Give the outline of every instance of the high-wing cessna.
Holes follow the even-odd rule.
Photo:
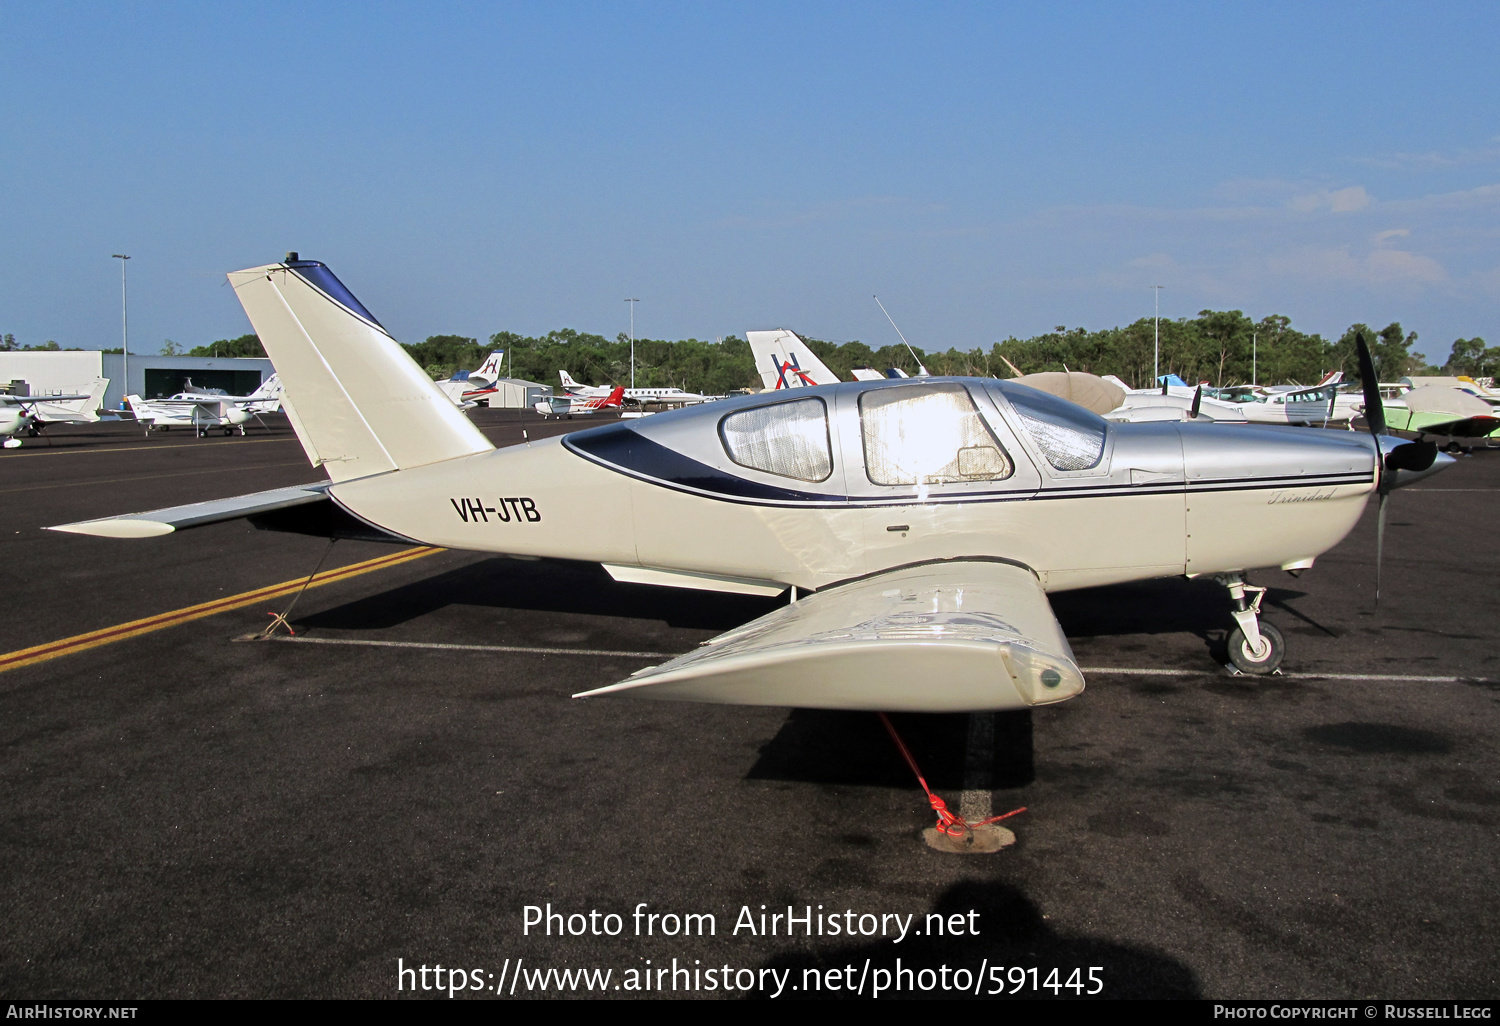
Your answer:
[[[87,387],[87,391],[74,394],[27,396],[0,394],[0,436],[5,437],[4,448],[16,448],[22,444],[18,435],[24,433],[34,438],[50,423],[94,423],[100,419],[98,410],[109,383],[108,378],[96,378]]]
[[[1359,393],[1341,391],[1339,385],[1343,374],[1335,370],[1313,386],[1244,386],[1212,390],[1211,395],[1219,401],[1236,404],[1250,423],[1289,424],[1308,426],[1319,424],[1350,424],[1352,418],[1360,412],[1361,398]]]
[[[864,381],[735,398],[496,450],[323,263],[293,260],[230,273],[230,282],[285,383],[289,414],[309,458],[328,472],[328,482],[53,528],[108,537],[139,538],[246,516],[265,526],[501,553],[598,561],[618,580],[772,596],[791,590],[791,602],[686,654],[602,690],[660,699],[873,710],[952,711],[1019,708],[1062,700],[1081,692],[1085,681],[1048,603],[1047,592],[1176,575],[1216,575],[1236,601],[1229,656],[1243,670],[1268,673],[1283,660],[1283,637],[1257,616],[1263,590],[1245,584],[1249,568],[1305,569],[1351,530],[1370,498],[1452,462],[1432,445],[1388,437],[1188,423],[1114,424],[1057,397],[1005,381],[957,378]]]
[[[624,387],[614,387],[607,395],[591,397],[569,395],[551,396],[534,404],[536,411],[546,416],[570,417],[576,415],[587,415],[609,410],[617,410],[623,408],[625,391]]]
[[[244,425],[258,414],[273,412],[280,408],[282,401],[282,385],[278,375],[274,374],[252,393],[246,396],[232,396],[222,392],[193,388],[189,378],[185,390],[168,398],[146,400],[136,395],[127,395],[126,400],[139,423],[146,425],[147,431],[165,429],[175,426],[192,427],[200,438],[212,427],[221,427],[227,437],[237,428],[244,435]]]

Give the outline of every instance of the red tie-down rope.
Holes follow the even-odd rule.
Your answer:
[[[886,714],[881,711],[878,716],[926,794],[930,804],[938,819],[936,828],[939,832],[958,839],[979,826],[996,823],[1027,811],[1027,807],[1021,807],[1006,813],[975,822],[970,822],[950,811],[944,799],[930,789],[913,756]]]

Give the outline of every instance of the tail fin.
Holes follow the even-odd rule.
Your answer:
[[[746,335],[754,356],[756,367],[762,377],[765,389],[770,390],[836,383],[839,379],[829,370],[800,337],[785,328],[772,331],[748,331]]]
[[[490,450],[493,446],[323,263],[296,259],[293,253],[288,261],[230,273],[228,278],[283,381],[283,404],[312,464],[324,466],[334,482],[423,465]]]
[[[99,410],[101,409],[104,397],[110,382],[109,378],[97,378],[92,381],[89,391],[90,398],[83,411],[97,419]]]
[[[571,376],[567,370],[560,370],[559,372],[561,383],[565,390],[573,390],[582,387]]]
[[[607,408],[622,407],[625,390],[624,386],[617,386],[611,391],[607,397],[602,400],[594,400],[598,404],[598,408]]]
[[[271,399],[279,395],[281,388],[279,375],[274,373],[264,380],[261,385],[245,398],[249,401],[259,401]]]
[[[503,376],[503,367],[504,351],[496,351],[491,353],[482,365],[476,370],[470,374],[470,379],[482,378],[489,382],[493,382]]]

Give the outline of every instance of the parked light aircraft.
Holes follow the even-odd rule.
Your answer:
[[[219,391],[193,388],[190,378],[185,383],[185,390],[168,398],[145,400],[136,395],[127,395],[126,400],[138,422],[146,425],[146,430],[166,430],[173,426],[192,427],[200,438],[212,427],[221,427],[226,437],[236,428],[244,435],[244,425],[258,414],[273,412],[281,408],[283,391],[279,375],[274,373],[251,394],[244,396],[231,396]]]
[[[1354,417],[1360,413],[1361,393],[1340,391],[1341,371],[1334,371],[1313,386],[1243,386],[1210,390],[1208,394],[1219,400],[1237,405],[1249,421],[1255,423],[1310,425],[1337,424],[1349,425]]]
[[[1398,398],[1385,403],[1386,419],[1390,428],[1417,433],[1423,439],[1429,434],[1450,437],[1449,451],[1462,450],[1459,438],[1479,438],[1500,436],[1500,410],[1474,392],[1447,386],[1423,384],[1411,389]]]
[[[1258,619],[1263,589],[1245,583],[1247,568],[1305,569],[1350,531],[1372,493],[1387,493],[1452,462],[1432,445],[1383,436],[1378,390],[1368,396],[1373,442],[1360,435],[1247,427],[1232,431],[1192,423],[1116,424],[1034,389],[989,379],[935,378],[857,382],[736,398],[496,450],[322,263],[291,260],[231,273],[230,281],[285,382],[288,414],[311,461],[329,474],[326,482],[53,528],[107,537],[140,538],[242,517],[276,529],[601,562],[616,580],[770,596],[792,589],[792,602],[687,654],[596,692],[723,703],[914,711],[1009,709],[1059,701],[1082,691],[1084,680],[1047,600],[1047,592],[1174,575],[1214,575],[1235,600],[1228,656],[1244,670],[1269,673],[1285,654],[1280,632]]]
[[[652,388],[624,388],[622,395],[624,402],[638,404],[686,405],[715,400],[723,397],[693,393],[677,387],[656,387]],[[590,386],[577,382],[567,370],[560,370],[559,374],[562,387],[567,395],[582,398],[605,398],[613,392],[613,386]]]
[[[569,395],[549,397],[534,404],[536,411],[546,416],[570,417],[576,415],[589,415],[608,410],[617,410],[623,408],[625,388],[617,387],[604,396],[589,397]]]
[[[18,436],[23,433],[35,438],[50,423],[93,423],[99,420],[98,410],[109,383],[108,378],[96,378],[87,386],[87,390],[74,394],[27,396],[0,394],[0,436],[5,437],[4,448],[15,448],[23,444]]]
[[[496,383],[503,375],[504,351],[493,351],[479,368],[472,372],[460,372],[452,377],[437,382],[438,387],[459,407],[469,409],[498,391]]]

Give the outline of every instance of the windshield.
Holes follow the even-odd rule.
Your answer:
[[[1108,424],[1097,415],[1071,402],[1024,385],[1008,384],[998,391],[1011,403],[1028,435],[1055,469],[1067,471],[1086,470],[1097,466],[1102,459]]]

